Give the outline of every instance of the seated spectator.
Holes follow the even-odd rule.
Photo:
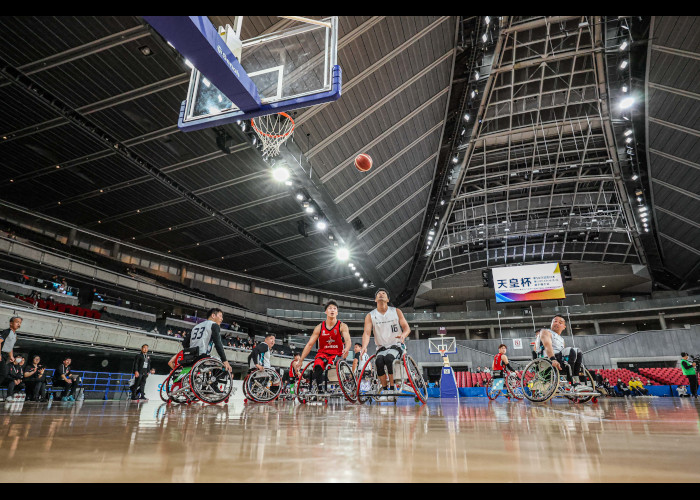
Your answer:
[[[20,272],[18,282],[21,284],[29,284],[30,279],[28,275],[27,276],[26,271],[27,270],[23,269]]]
[[[604,390],[605,390],[607,394],[605,395],[610,396],[615,396],[615,392],[613,388],[610,383],[608,378],[605,378],[602,383],[601,385]]]
[[[60,387],[64,389],[60,396],[62,401],[75,401],[75,397],[78,387],[80,381],[80,377],[71,373],[71,369],[69,367],[71,363],[71,357],[66,357],[62,363],[57,368],[54,372],[53,383],[53,387]]]
[[[5,381],[7,388],[7,396],[6,401],[16,401],[21,400],[20,392],[25,389],[24,378],[22,367],[24,363],[23,357],[18,355],[14,357],[14,363],[10,364],[8,373]]]
[[[621,396],[625,397],[629,395],[630,396],[632,395],[630,390],[628,386],[623,383],[621,379],[618,379],[617,383],[615,387],[618,394]]]
[[[678,385],[677,388],[677,392],[679,397],[690,397],[690,393],[689,395],[686,386],[682,385]]]
[[[45,367],[40,364],[40,357],[36,354],[24,369],[24,380],[26,384],[27,400],[30,401],[39,401],[43,402],[47,401],[46,396],[47,378],[45,374]]]
[[[481,373],[481,367],[479,366],[477,366],[476,373]]]
[[[638,377],[636,378],[631,378],[628,384],[630,390],[633,395],[638,396],[643,396],[648,394],[648,390],[644,388],[641,382]]]

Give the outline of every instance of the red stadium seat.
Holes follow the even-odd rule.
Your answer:
[[[101,317],[101,313],[99,311],[93,310],[93,315],[94,319],[100,319]]]

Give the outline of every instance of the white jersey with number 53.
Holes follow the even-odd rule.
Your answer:
[[[392,345],[398,345],[401,341],[395,337],[401,335],[402,331],[399,321],[398,315],[395,307],[388,307],[387,312],[383,315],[375,309],[370,313],[373,326],[375,343],[377,347],[388,347]]]

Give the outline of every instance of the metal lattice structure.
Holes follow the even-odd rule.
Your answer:
[[[464,155],[448,206],[437,232],[436,245],[426,251],[431,255],[423,279],[433,279],[476,269],[521,262],[564,260],[640,264],[644,258],[634,231],[629,224],[631,214],[626,193],[622,186],[617,155],[610,128],[599,18],[583,16],[556,17],[503,17],[492,65],[470,141],[461,147]]]

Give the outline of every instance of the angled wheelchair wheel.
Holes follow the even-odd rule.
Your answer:
[[[584,374],[584,379],[580,381],[582,383],[578,386],[578,390],[588,393],[589,395],[579,396],[572,396],[566,394],[566,397],[573,402],[578,403],[585,403],[590,401],[595,398],[595,396],[589,394],[597,391],[596,388],[595,382],[589,371],[585,367],[581,367]],[[573,392],[574,395],[577,393]]]
[[[359,378],[357,380],[357,394],[356,401],[362,404],[369,400],[371,396],[367,395],[369,393],[376,392],[376,387],[378,384],[376,376],[376,370],[374,363],[376,355],[372,355],[365,363],[361,370]]]
[[[335,364],[338,381],[338,384],[346,400],[352,403],[357,402],[357,381],[354,376],[351,366],[342,358],[338,357]]]
[[[168,376],[161,386],[160,395],[161,399],[165,401],[180,404],[184,404],[190,402],[192,392],[189,389],[189,382],[188,375],[191,367],[185,367],[177,366]]]
[[[490,383],[488,388],[487,389],[487,396],[489,400],[494,400],[498,398],[501,394],[503,388],[497,389],[496,390],[495,384],[496,386],[495,382],[500,379],[491,379],[491,383]]]
[[[411,356],[404,352],[403,357],[403,363],[410,386],[412,387],[416,397],[423,404],[427,403],[428,393],[428,386],[421,373],[417,364]]]
[[[307,402],[311,392],[313,384],[313,365],[314,361],[309,361],[300,372],[296,385],[296,397],[299,402],[303,404]]]
[[[522,400],[524,397],[521,378],[517,376],[517,374],[508,372],[506,380],[506,386],[507,390],[511,397],[513,397],[518,400]]]
[[[548,359],[540,358],[530,362],[523,371],[521,382],[525,398],[532,402],[541,403],[550,400],[556,392],[559,386],[559,372]]]
[[[208,404],[217,404],[222,402],[228,398],[233,388],[232,378],[220,360],[212,358],[205,358],[198,361],[193,365],[189,375],[190,388],[197,399]]]
[[[265,370],[252,372],[247,378],[247,383],[246,387],[252,401],[260,403],[266,403],[271,402],[278,398],[282,389],[282,382],[280,377],[276,370],[269,368],[263,369]]]

